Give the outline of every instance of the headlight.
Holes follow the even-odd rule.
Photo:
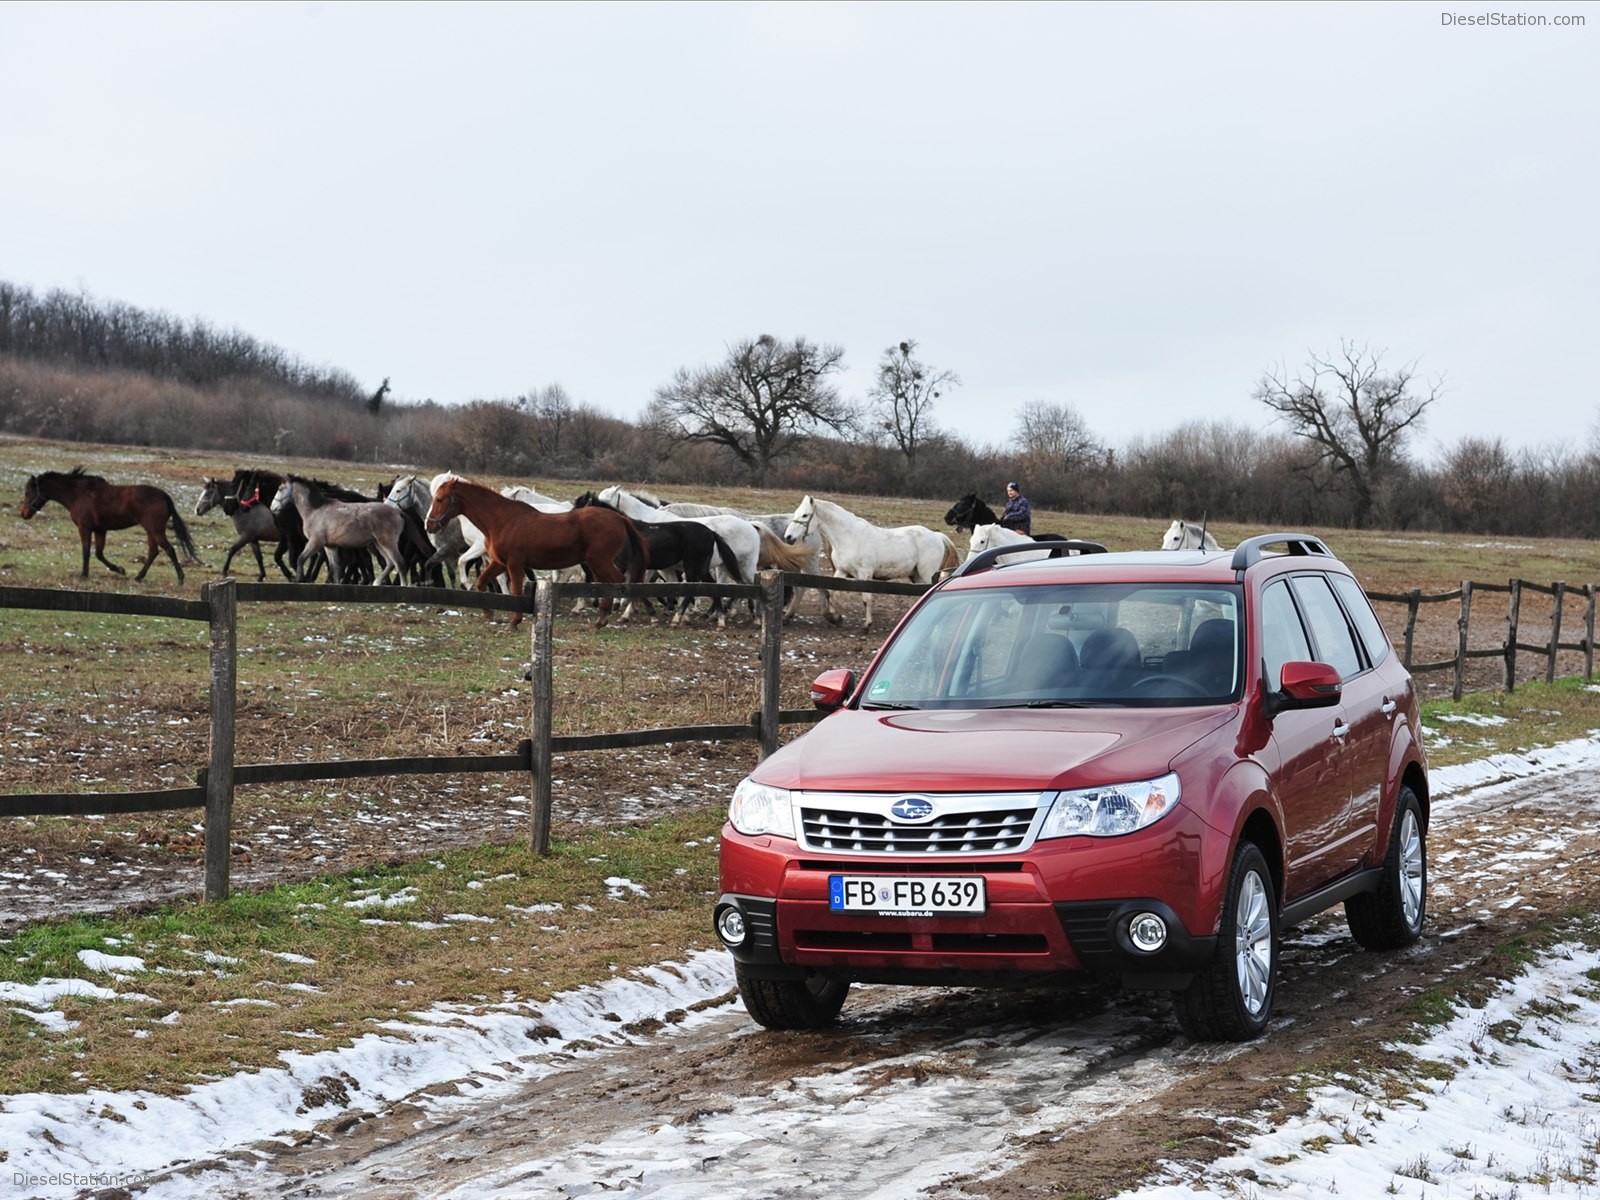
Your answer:
[[[1154,780],[1059,792],[1038,836],[1040,840],[1078,835],[1117,836],[1138,830],[1161,818],[1178,804],[1181,792],[1178,776],[1172,773]]]
[[[797,838],[791,793],[787,790],[761,785],[746,777],[736,788],[729,809],[729,821],[739,833],[747,835],[771,834],[791,839]]]

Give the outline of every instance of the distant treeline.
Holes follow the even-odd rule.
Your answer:
[[[687,500],[700,480],[751,483],[749,469],[716,445],[674,441],[642,396],[643,418],[631,422],[570,398],[559,385],[456,405],[409,401],[333,368],[310,366],[284,350],[237,332],[57,290],[41,296],[0,280],[0,432],[64,440],[211,450],[231,455],[317,457],[546,478],[603,479],[665,487]],[[816,436],[774,464],[765,481],[771,487],[817,492],[896,495],[951,500],[973,490],[993,506],[1003,502],[1004,482],[1019,477],[1035,506],[1048,509],[1284,527],[1350,525],[1357,507],[1347,483],[1301,438],[1240,422],[1194,421],[1114,447],[1102,443],[1064,406],[1042,406],[1067,426],[1023,425],[1005,443],[979,447],[940,431],[922,444],[913,463],[868,419],[851,436]],[[1429,465],[1402,457],[1386,466],[1370,520],[1378,527],[1518,536],[1600,537],[1600,455],[1594,445],[1512,451],[1498,439],[1464,438]]]
[[[282,387],[306,396],[346,402],[366,399],[356,379],[341,370],[307,365],[279,347],[262,343],[238,330],[219,330],[199,319],[187,321],[159,312],[150,312],[125,303],[98,301],[84,294],[55,290],[38,297],[30,289],[0,281],[0,354],[76,367],[124,369],[203,388],[229,381],[249,380]]]

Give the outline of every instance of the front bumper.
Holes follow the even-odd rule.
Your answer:
[[[1179,812],[1161,825],[1118,839],[1075,838],[1036,844],[1019,857],[953,855],[855,857],[815,855],[782,838],[745,836],[725,827],[722,840],[723,891],[713,914],[719,935],[747,976],[794,979],[813,971],[854,982],[1032,986],[1114,976],[1130,987],[1178,987],[1214,957],[1217,897],[1200,858],[1206,832],[1192,813]],[[836,912],[829,908],[828,877],[839,872],[983,875],[988,908],[983,914],[905,917]],[[1165,937],[1157,948],[1141,948],[1129,927],[1141,918],[1158,920]],[[738,911],[738,921],[723,922],[729,909]]]
[[[832,913],[824,903],[781,903],[773,899],[725,893],[717,901],[713,919],[721,935],[725,909],[737,909],[745,935],[737,944],[723,943],[747,974],[760,978],[801,978],[815,972],[854,982],[1021,986],[1078,983],[1113,975],[1130,987],[1170,988],[1183,986],[1190,974],[1213,960],[1216,936],[1193,937],[1164,901],[1148,898],[1026,906],[1026,911],[991,911],[980,918],[872,918]],[[1136,918],[1156,916],[1167,933],[1159,949],[1145,951],[1136,946],[1130,929]]]

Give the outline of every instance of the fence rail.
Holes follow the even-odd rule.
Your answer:
[[[193,786],[141,791],[0,795],[0,816],[121,814],[204,807],[205,898],[212,901],[228,895],[232,803],[237,786],[400,775],[528,772],[534,791],[529,842],[540,854],[549,851],[551,762],[554,754],[644,747],[682,741],[756,740],[763,757],[777,748],[780,725],[814,722],[820,712],[779,708],[783,597],[786,587],[910,596],[922,594],[927,585],[883,583],[768,571],[754,584],[559,584],[544,580],[522,597],[452,588],[222,582],[205,584],[200,601],[111,593],[0,586],[0,608],[155,617],[208,622],[210,630],[210,753]],[[510,754],[398,757],[287,763],[235,763],[238,605],[261,602],[406,603],[522,613],[533,617],[531,735]],[[553,621],[557,606],[567,597],[677,598],[685,595],[755,600],[762,612],[760,709],[744,724],[695,725],[581,735],[554,736]],[[1460,588],[1436,594],[1367,592],[1373,602],[1407,607],[1399,650],[1414,675],[1454,669],[1453,697],[1463,696],[1467,663],[1473,659],[1500,658],[1505,691],[1514,690],[1519,651],[1546,657],[1545,680],[1554,680],[1560,650],[1583,653],[1585,678],[1593,676],[1596,585],[1573,588],[1560,581],[1548,586],[1514,579],[1505,585],[1464,581]],[[1413,661],[1420,606],[1459,601],[1455,656],[1423,663]],[[1504,637],[1494,646],[1469,647],[1472,601],[1477,593],[1504,593],[1509,596]],[[1550,637],[1542,643],[1523,641],[1522,593],[1551,597]],[[1573,595],[1584,597],[1584,638],[1561,642],[1564,603]]]

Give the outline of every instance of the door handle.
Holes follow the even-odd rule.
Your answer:
[[[1397,702],[1392,699],[1386,698],[1380,707],[1380,711],[1385,715],[1391,715],[1397,710]]]
[[[1350,726],[1346,723],[1336,721],[1332,730],[1332,735],[1334,738],[1342,741],[1350,732]]]

